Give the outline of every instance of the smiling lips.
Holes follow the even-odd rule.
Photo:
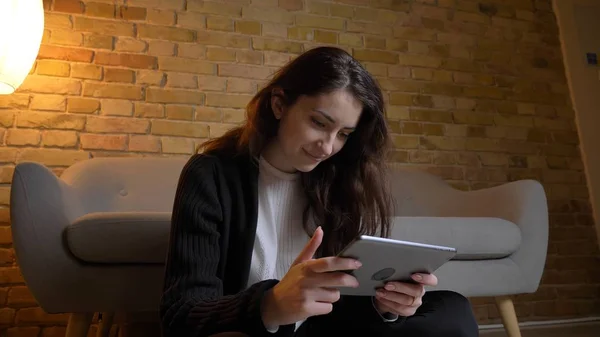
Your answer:
[[[318,157],[313,155],[306,150],[304,148],[303,150],[307,156],[317,162],[323,161],[322,160],[326,158],[324,157]]]

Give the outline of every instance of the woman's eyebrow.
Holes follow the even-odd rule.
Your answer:
[[[319,113],[325,118],[331,122],[331,123],[336,124],[336,120],[329,114],[322,110],[318,109],[312,109],[315,111]],[[355,127],[344,127],[344,129],[351,130],[355,130]]]

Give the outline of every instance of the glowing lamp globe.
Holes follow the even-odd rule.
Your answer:
[[[44,15],[43,0],[0,0],[0,94],[11,94],[21,85],[29,73],[37,57],[44,30]]]

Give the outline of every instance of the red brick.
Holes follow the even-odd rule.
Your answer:
[[[195,32],[191,30],[181,28],[171,27],[152,25],[140,25],[138,28],[138,34],[140,38],[148,38],[153,39],[174,41],[185,42],[193,42],[195,39]]]
[[[43,93],[59,95],[60,94],[79,95],[81,91],[81,83],[78,81],[73,79],[45,76],[30,75],[25,80],[19,89],[21,92]]]
[[[135,74],[133,70],[117,68],[105,68],[104,77],[104,81],[111,82],[133,83]]]
[[[14,251],[12,249],[0,248],[0,265],[11,265],[14,263],[15,259]]]
[[[143,135],[132,135],[129,142],[129,151],[140,152],[160,152],[160,140],[158,137]]]
[[[54,46],[46,45],[41,45],[38,55],[38,59],[55,59],[67,61],[80,62],[91,62],[93,57],[93,51],[89,50],[75,48]]]
[[[187,154],[192,152],[194,147],[194,140],[189,138],[173,137],[165,137],[161,139],[162,151],[164,153],[183,154]]]
[[[245,108],[251,99],[253,97],[249,95],[235,94],[206,93],[206,106],[222,107],[241,108]]]
[[[242,4],[248,4],[250,1],[241,1],[243,2],[235,1],[228,2],[222,1],[217,2],[215,1],[191,0],[188,0],[187,6],[187,10],[191,12],[197,12],[209,14],[214,14],[226,16],[239,17],[242,15]]]
[[[38,337],[39,334],[41,329],[38,327],[12,327],[7,330],[7,337]]]
[[[72,13],[79,14],[83,13],[84,7],[83,3],[81,1],[77,0],[54,0],[54,8],[53,6],[54,11]]]
[[[102,99],[101,102],[101,115],[124,116],[131,116],[133,113],[133,104],[130,100],[122,99]],[[88,118],[89,123],[90,118]]]
[[[115,5],[106,3],[91,2],[86,4],[85,14],[89,16],[108,18],[115,18]]]
[[[31,161],[39,162],[45,165],[52,166],[69,166],[82,160],[89,159],[89,154],[84,151],[46,148],[36,149],[24,149],[19,155],[16,162]]]
[[[5,139],[7,145],[16,146],[35,146],[39,144],[40,140],[40,133],[38,130],[26,129],[9,129],[6,136],[6,141]]]
[[[256,79],[260,79],[262,80],[268,78],[273,72],[272,70],[264,67],[252,66],[247,65],[227,64],[219,64],[218,69],[218,74],[221,76],[232,77],[236,77]]]
[[[226,31],[230,32],[234,31],[234,21],[230,18],[220,17],[214,16],[216,17],[207,17],[206,20],[206,28],[210,30]],[[201,28],[205,28],[203,27],[198,27]]]
[[[392,64],[398,64],[398,56],[396,53],[384,51],[376,50],[362,49],[364,50],[358,49],[354,49],[354,54],[353,56],[357,59],[361,61],[365,61],[378,62]]]
[[[21,309],[17,312],[15,320],[15,324],[18,326],[31,325],[59,325],[65,324],[68,320],[69,316],[70,315],[66,313],[62,314],[49,314],[45,312],[42,308],[37,307],[35,308],[27,308]]]
[[[303,9],[303,0],[279,0],[278,3],[279,7],[290,11],[299,11]]]
[[[36,112],[30,112],[20,116],[17,122],[18,127],[46,129],[60,129],[81,130],[85,124],[85,116],[58,113]]]
[[[107,135],[85,134],[80,134],[80,140],[82,149],[87,150],[125,150],[127,146],[127,135]]]
[[[10,209],[8,208],[0,208],[0,224],[4,224],[6,225],[10,224]],[[2,279],[0,275],[0,283],[4,283],[1,281]]]
[[[151,24],[167,26],[175,25],[176,22],[181,25],[181,20],[185,21],[185,19],[192,18],[199,18],[200,14],[187,12],[181,12],[176,15],[174,11],[170,10],[163,10],[152,8],[147,12],[146,21]],[[192,22],[192,25],[196,27],[204,27],[204,19],[202,16],[200,22]]]
[[[145,20],[147,15],[147,9],[142,7],[138,7],[120,6],[117,15],[118,18],[121,18],[125,20]]]
[[[204,99],[204,95],[203,94],[193,90],[183,90],[169,89],[169,90],[154,88],[148,88],[146,94],[146,98],[147,102],[160,103],[174,103],[197,104],[202,104]]]
[[[74,131],[56,131],[47,131],[43,133],[42,138],[42,143],[44,147],[51,147],[72,148],[77,145],[78,138],[78,134]]]
[[[157,135],[177,136],[181,137],[185,137],[204,138],[208,137],[209,128],[208,125],[200,123],[194,123],[186,121],[181,122],[177,121],[153,120],[151,128],[151,133]]]
[[[138,100],[142,99],[143,95],[142,87],[129,85],[94,83],[89,82],[84,84],[83,91],[83,96],[93,97],[100,98],[118,98],[132,100]]]
[[[22,276],[18,267],[7,267],[3,268],[0,268],[0,284],[3,285],[18,284],[22,284],[24,281],[23,276]]]
[[[126,2],[130,4],[135,5],[164,9],[180,10],[181,11],[185,9],[185,0],[127,0]]]
[[[37,302],[29,290],[26,286],[20,286],[11,288],[8,294],[8,306],[14,308],[25,307],[29,307],[36,306]]]
[[[191,60],[183,58],[177,57],[161,57],[159,60],[158,67],[160,70],[167,71],[182,72],[202,74],[213,75],[216,71],[216,64],[200,60]]]
[[[252,39],[248,36],[236,35],[224,32],[212,31],[206,31],[200,30],[196,32],[197,42],[202,45],[215,45],[232,48],[237,48],[250,49]],[[258,45],[264,48],[267,43],[260,43]],[[297,46],[294,48],[298,48]]]
[[[63,77],[68,77],[70,73],[70,67],[69,63],[51,60],[41,60],[41,59],[37,61],[37,74],[42,75],[54,76]]]
[[[182,105],[174,105],[171,104],[167,105],[167,119],[189,120],[190,121],[194,119],[194,108],[190,106]]]
[[[0,325],[4,326],[8,326],[12,325],[14,320],[15,314],[15,310],[11,308],[4,308],[0,309]]]
[[[54,326],[50,327],[44,327],[43,329],[40,337],[62,337],[66,335],[66,327],[62,326]],[[91,326],[90,328],[87,335],[87,336],[92,337],[90,334],[93,330]]]
[[[149,126],[149,121],[142,119],[135,119],[119,117],[103,117],[89,116],[86,125],[86,131],[92,133],[128,133],[132,134],[141,133],[147,133]]]
[[[122,54],[103,52],[97,52],[96,57],[94,62],[97,64],[115,66],[121,66],[140,69],[157,69],[158,61],[156,57],[152,56],[133,54]]]
[[[114,37],[110,36],[106,36],[94,34],[84,34],[84,46],[89,48],[102,49],[107,49],[109,50],[113,48]]]
[[[81,31],[111,36],[135,36],[135,28],[133,23],[117,21],[77,16],[73,18],[75,31]]]
[[[251,35],[260,35],[261,33],[261,23],[257,21],[244,21],[240,20],[235,22],[235,31],[242,34]]]

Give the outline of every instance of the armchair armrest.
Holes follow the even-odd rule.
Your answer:
[[[522,273],[526,291],[535,292],[539,286],[545,265],[547,253],[549,233],[549,219],[546,195],[542,185],[538,182],[533,180],[521,180],[490,188],[468,192],[462,192],[462,208],[459,203],[455,205],[456,209],[466,216],[484,216],[501,218],[515,223],[521,229],[522,242],[518,250],[509,257],[518,266]]]
[[[30,162],[18,163],[15,169],[12,181],[10,200],[10,210],[12,231],[15,253],[19,263],[21,271],[33,295],[42,306],[50,296],[54,298],[64,284],[58,281],[58,277],[64,279],[64,273],[74,270],[77,263],[68,250],[62,240],[65,228],[76,218],[81,215],[83,211],[76,195],[72,188],[63,182],[49,169],[42,164]]]
[[[424,172],[401,168],[396,168],[392,173],[390,181],[396,202],[395,215],[402,216],[470,217],[494,217],[509,221],[517,225],[521,232],[521,244],[518,250],[508,258],[518,266],[522,274],[525,291],[533,292],[537,290],[543,273],[547,253],[549,229],[548,210],[546,195],[542,186],[539,182],[532,180],[520,180],[489,188],[472,191],[462,191],[454,188],[437,176]]]

